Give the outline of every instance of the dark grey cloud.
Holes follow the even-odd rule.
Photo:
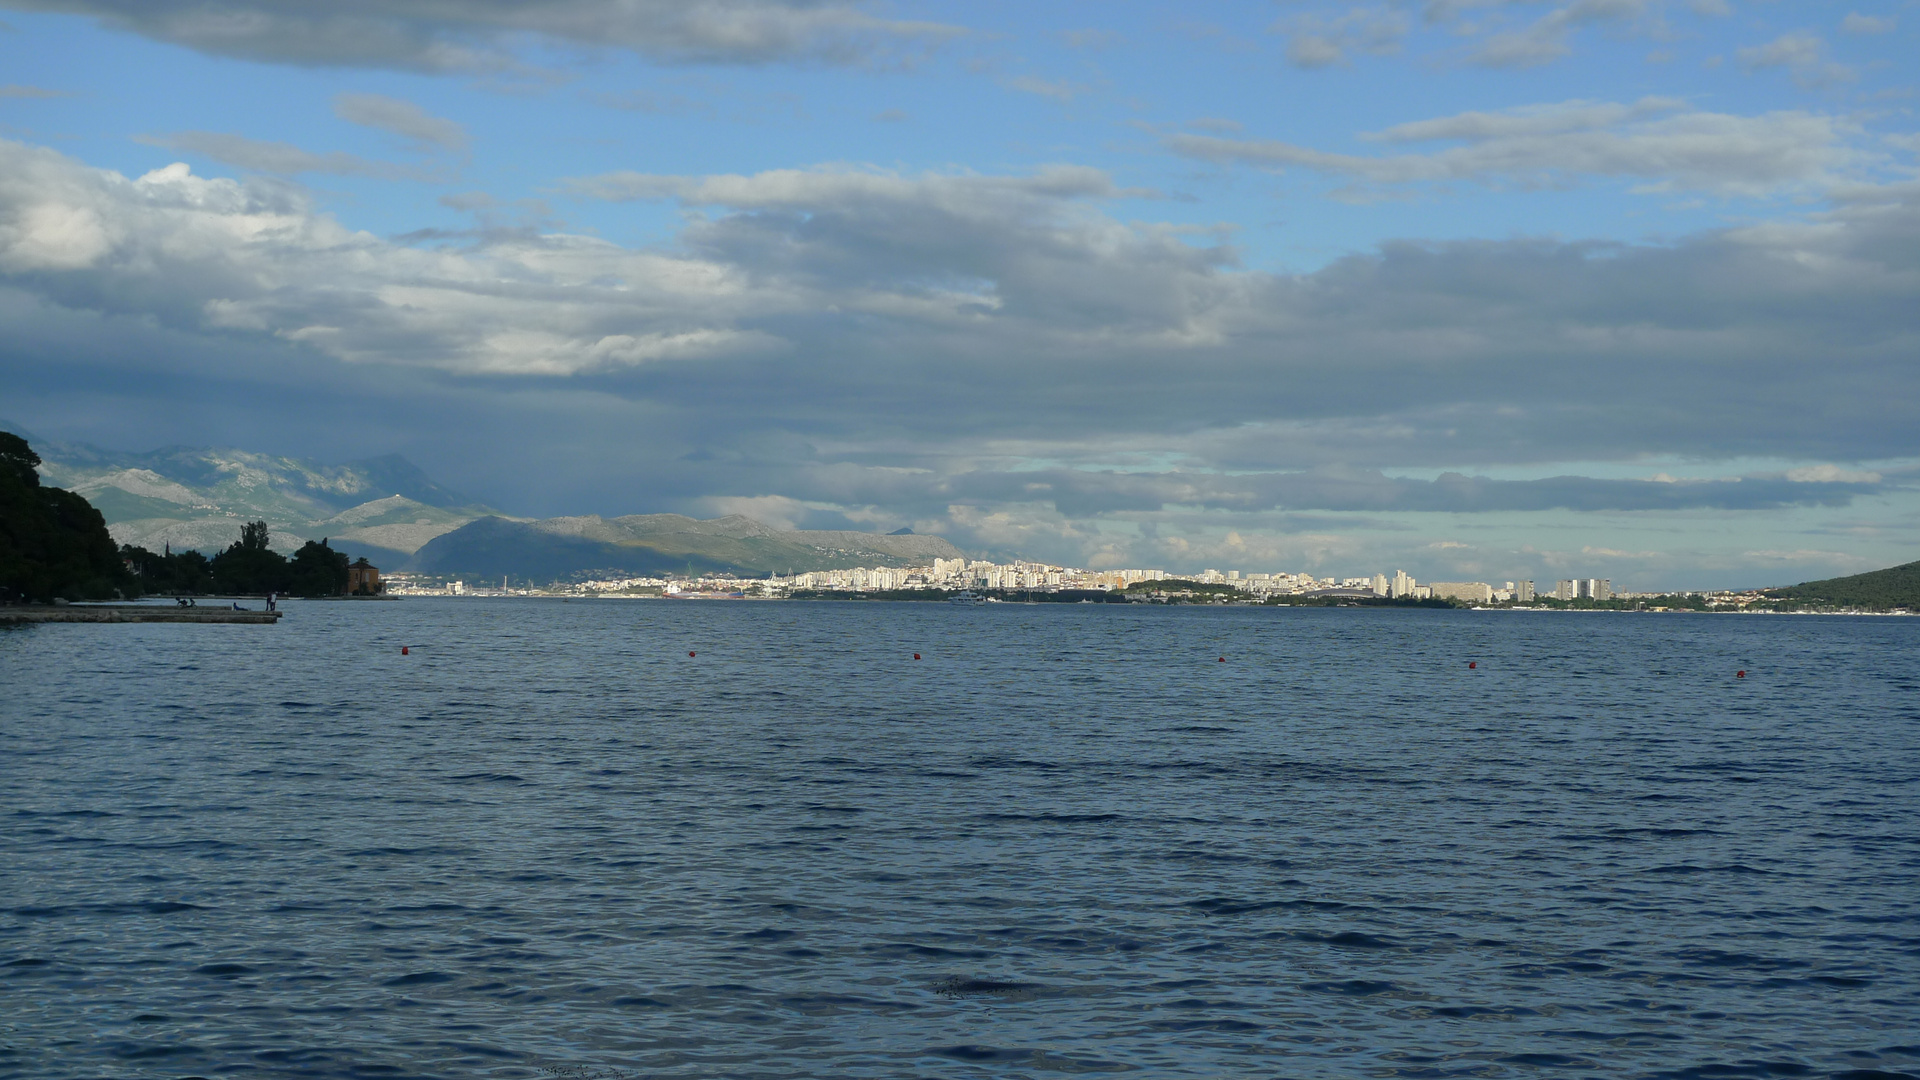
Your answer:
[[[92,16],[107,25],[211,54],[282,63],[438,71],[490,70],[511,67],[517,43],[529,36],[579,48],[629,50],[658,61],[751,64],[794,61],[839,64],[886,62],[961,34],[959,27],[884,18],[841,0],[465,0],[459,4],[435,0],[59,0],[0,0],[0,5],[20,10],[65,12]]]

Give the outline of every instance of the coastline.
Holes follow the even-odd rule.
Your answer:
[[[63,623],[195,623],[218,624],[276,624],[283,612],[275,611],[169,607],[157,605],[74,605],[29,605],[0,607],[0,624]]]

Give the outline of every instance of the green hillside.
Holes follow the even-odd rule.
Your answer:
[[[1810,582],[1767,592],[1770,597],[1798,606],[1862,608],[1880,610],[1899,608],[1920,608],[1920,561],[1852,576]]]

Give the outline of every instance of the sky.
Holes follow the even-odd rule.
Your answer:
[[[1763,0],[1466,0],[1161,4],[731,0],[0,0],[0,415],[39,436],[128,450],[217,445],[335,462],[400,452],[446,483],[513,514],[743,513],[778,526],[940,533],[968,550],[1085,566],[1413,575],[1424,581],[1609,577],[1617,590],[1788,584],[1920,559],[1920,3]]]

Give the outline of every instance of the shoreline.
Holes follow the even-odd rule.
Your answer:
[[[1350,605],[1331,603],[1269,603],[1240,601],[1216,604],[1138,600],[1124,601],[1032,601],[991,598],[986,606],[1077,606],[1083,604],[1103,604],[1123,607],[1273,609],[1349,609],[1501,612],[1566,614],[1661,615],[1846,616],[1905,617],[1920,613],[1904,609],[1876,610],[1857,609],[1786,611],[1729,607],[1712,609],[1666,608],[1571,608],[1520,606],[1490,607],[1459,605],[1396,604]],[[382,599],[411,600],[558,600],[566,602],[615,601],[656,601],[660,600],[807,603],[836,602],[945,604],[946,599],[862,594],[850,592],[839,596],[771,597],[686,594],[670,595],[579,595],[531,592],[522,594],[393,594]]]
[[[194,623],[217,624],[276,624],[283,613],[279,611],[221,609],[213,608],[184,608],[155,605],[73,605],[38,605],[0,606],[0,624],[71,623]]]

